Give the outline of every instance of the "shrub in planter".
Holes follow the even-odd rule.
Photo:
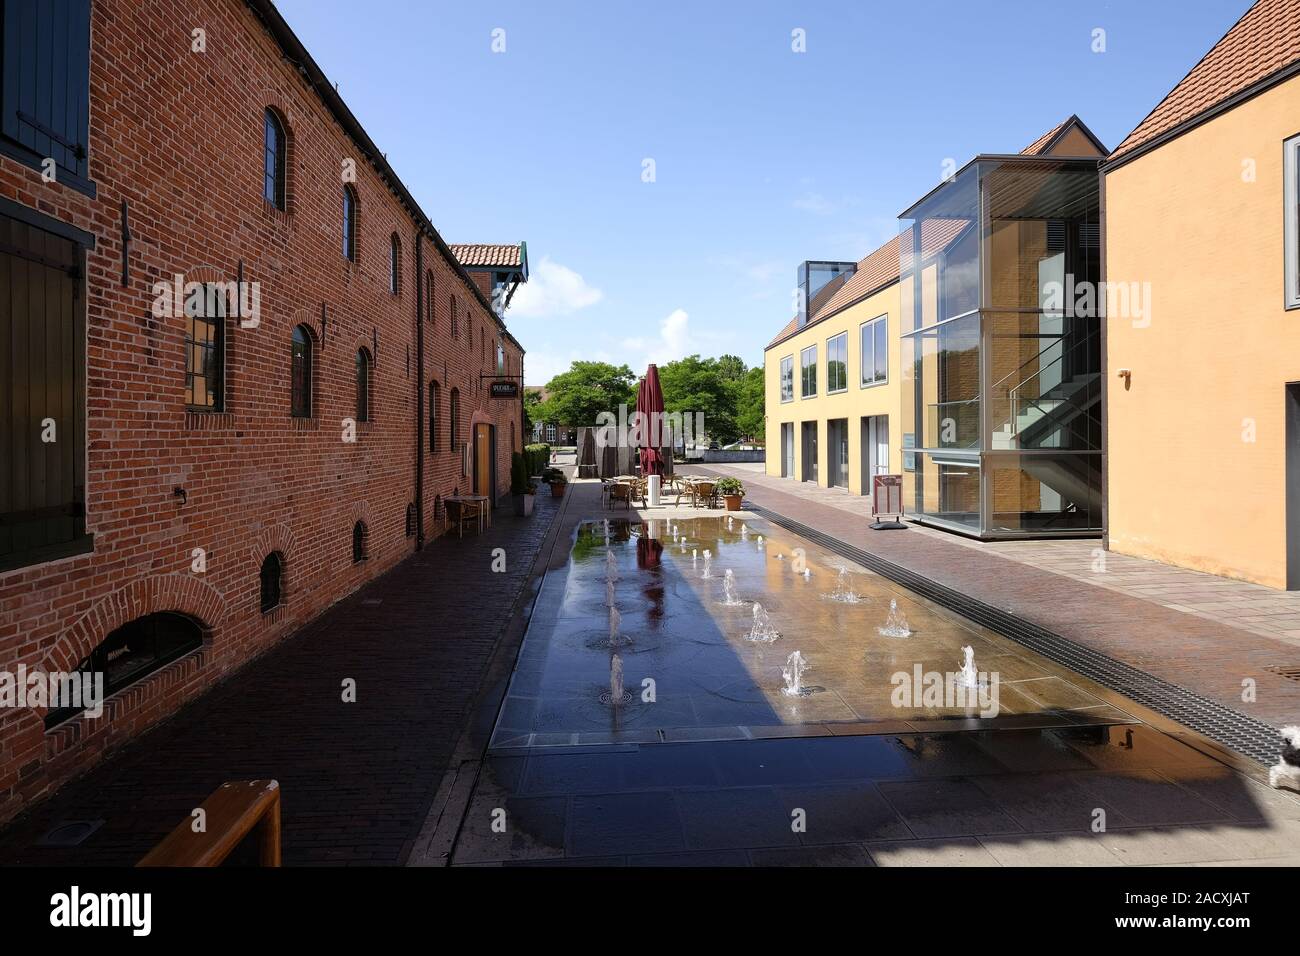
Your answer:
[[[563,478],[564,474],[562,470],[554,467],[547,467],[542,470],[541,479],[544,483],[551,483],[559,478]]]
[[[549,462],[551,454],[551,448],[549,444],[541,443],[534,443],[526,446],[524,450],[528,475],[540,475]]]
[[[534,488],[528,477],[526,459],[524,454],[516,452],[511,455],[511,485],[515,514],[519,516],[528,516],[532,513],[534,501]]]
[[[717,482],[716,489],[717,494],[723,498],[728,511],[736,511],[740,509],[745,491],[744,487],[739,479],[732,477],[724,477]]]
[[[567,486],[567,478],[563,472],[556,470],[556,474],[551,478],[550,485],[553,497],[562,497]]]

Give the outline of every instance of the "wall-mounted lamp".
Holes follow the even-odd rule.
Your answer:
[[[1117,375],[1124,380],[1124,386],[1127,391],[1131,387],[1131,369],[1123,368],[1118,370]]]
[[[173,490],[173,497],[177,497],[180,498],[183,507],[187,503],[187,492],[182,486],[176,486]]]

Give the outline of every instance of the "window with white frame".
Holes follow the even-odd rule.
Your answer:
[[[847,333],[841,333],[827,340],[827,392],[832,393],[841,392],[847,389]]]
[[[866,387],[886,382],[888,378],[887,314],[864,323],[860,327],[860,387]]]
[[[801,351],[801,398],[815,397],[817,393],[817,347],[813,345]]]
[[[1285,305],[1287,309],[1300,308],[1300,133],[1284,141],[1284,193],[1285,223],[1284,227],[1285,279]]]
[[[780,361],[780,402],[791,402],[794,398],[793,371],[793,355],[784,357]]]

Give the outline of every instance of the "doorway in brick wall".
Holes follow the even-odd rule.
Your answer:
[[[495,505],[496,471],[496,457],[494,453],[496,438],[494,425],[479,423],[474,426],[473,485],[475,494],[487,496],[490,508]]]

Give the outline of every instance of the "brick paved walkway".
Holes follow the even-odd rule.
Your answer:
[[[481,536],[440,539],[340,604],[108,761],[67,786],[0,834],[0,864],[131,865],[225,780],[274,777],[281,783],[284,864],[399,864],[407,856],[479,692],[485,670],[562,502],[540,494],[531,519],[498,513],[491,529]],[[69,849],[36,848],[30,845],[58,820],[102,818],[107,822],[83,846]],[[357,703],[341,702],[341,681],[357,680]],[[506,550],[507,572],[490,572],[493,548]]]
[[[726,466],[689,470],[738,475],[746,483],[747,499],[959,591],[1257,719],[1279,726],[1300,721],[1300,685],[1263,669],[1268,666],[1300,664],[1300,649],[1284,640],[1226,624],[1222,619],[1188,613],[1154,599],[1088,582],[1082,572],[1065,574],[1048,561],[1049,570],[1032,565],[1033,558],[1010,558],[1003,549],[981,545],[953,535],[911,526],[909,531],[870,531],[867,500]],[[1257,701],[1242,702],[1242,682],[1249,677],[1257,682]],[[1100,542],[1086,542],[1090,553]],[[1112,566],[1119,556],[1106,556]]]

